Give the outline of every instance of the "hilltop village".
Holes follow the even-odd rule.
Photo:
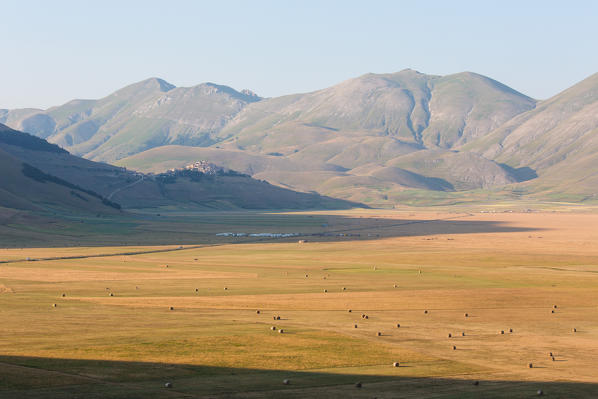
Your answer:
[[[175,174],[182,171],[190,171],[200,173],[207,175],[215,175],[225,171],[223,168],[216,166],[216,165],[205,160],[200,160],[187,165],[183,168],[174,169],[176,168],[169,169],[166,173],[169,174]]]

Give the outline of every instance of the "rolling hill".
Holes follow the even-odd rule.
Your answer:
[[[25,203],[29,209],[36,209],[43,204],[49,204],[53,207],[62,206],[67,210],[77,206],[87,210],[87,196],[96,198],[89,204],[99,202],[104,207],[114,208],[117,204],[124,209],[131,209],[169,207],[201,210],[236,209],[310,209],[349,208],[359,204],[324,197],[311,193],[300,193],[263,182],[241,174],[225,171],[208,176],[178,176],[164,180],[161,176],[145,175],[118,167],[88,160],[72,155],[58,146],[36,137],[0,125],[0,146],[3,170],[7,174],[0,183],[0,205],[7,207],[18,207]]]

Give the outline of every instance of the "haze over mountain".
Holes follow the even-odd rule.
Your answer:
[[[460,192],[466,190],[501,190],[529,194],[563,195],[567,198],[587,198],[598,170],[595,160],[596,98],[598,79],[595,75],[549,100],[538,102],[490,78],[469,72],[443,76],[427,75],[409,69],[391,74],[367,74],[315,92],[263,99],[248,91],[238,92],[230,88],[208,83],[189,88],[177,88],[160,79],[150,79],[127,87],[101,100],[78,100],[47,110],[0,110],[0,120],[54,142],[86,158],[105,161],[147,172],[160,172],[201,159],[295,190],[312,191],[335,197],[374,204],[396,202],[412,194]]]
[[[225,86],[207,83],[188,88],[178,88],[160,79],[151,78],[124,88],[100,100],[74,100],[58,107],[54,107],[44,111],[33,109],[0,112],[0,122],[19,130],[27,132],[55,143],[75,154],[99,161],[112,161],[158,146],[168,144],[203,145],[212,144],[211,135],[218,131],[246,105],[260,99],[248,90],[242,93]]]

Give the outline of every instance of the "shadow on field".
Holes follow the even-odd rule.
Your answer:
[[[221,212],[217,213],[194,213],[163,216],[141,215],[137,218],[126,217],[94,219],[86,218],[47,222],[39,221],[38,225],[0,224],[0,241],[5,248],[37,247],[86,246],[96,247],[105,246],[170,245],[203,245],[233,243],[316,241],[339,241],[411,236],[421,236],[427,240],[455,240],[450,235],[485,233],[530,232],[538,229],[514,227],[499,221],[468,220],[472,215],[464,214],[434,219],[395,219],[317,214],[277,214],[254,212]],[[263,233],[278,234],[290,234],[290,237],[256,236]],[[217,235],[227,232],[231,235]],[[434,237],[440,235],[450,237]]]
[[[64,398],[222,398],[415,398],[530,398],[538,395],[540,389],[547,398],[586,398],[598,396],[598,384],[530,381],[488,381],[468,379],[424,378],[409,378],[400,376],[405,367],[389,367],[388,376],[327,373],[197,366],[193,365],[93,360],[58,359],[31,357],[0,356],[0,398]],[[413,364],[412,368],[426,367]]]

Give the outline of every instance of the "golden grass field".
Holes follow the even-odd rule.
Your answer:
[[[310,237],[254,242],[241,239],[167,252],[124,255],[118,253],[179,248],[175,246],[33,248],[0,250],[0,280],[0,398],[238,398],[327,398],[521,398],[536,397],[538,389],[551,398],[598,398],[598,214],[565,212],[503,213],[451,213],[366,210],[303,215],[315,223],[284,227],[285,215],[274,215],[281,231],[302,227],[304,232],[315,233],[325,219],[327,230],[357,234],[361,237]],[[95,255],[112,255],[85,258],[27,261],[23,259]],[[232,229],[210,226],[209,234]],[[260,231],[275,231],[264,221]]]

